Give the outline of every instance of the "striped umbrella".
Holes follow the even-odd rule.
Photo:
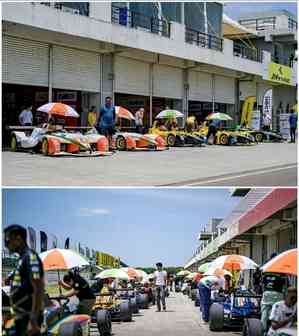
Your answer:
[[[208,276],[213,275],[219,277],[224,277],[224,275],[230,275],[232,278],[232,274],[228,271],[224,269],[211,267],[204,273],[204,276]]]
[[[206,120],[219,120],[228,121],[233,119],[228,115],[224,113],[211,113],[211,114],[207,116]]]
[[[217,268],[219,268],[229,270],[243,270],[254,269],[258,266],[254,261],[249,258],[245,256],[239,255],[225,255],[217,258],[211,263],[210,267]]]
[[[198,268],[198,272],[203,273],[207,272],[211,264],[210,262],[206,263],[205,263],[199,266]]]
[[[297,276],[297,248],[296,248],[284,252],[275,257],[262,266],[261,268],[263,272],[267,272],[280,273],[289,274]]]
[[[71,106],[61,103],[47,103],[38,108],[37,111],[43,112],[48,114],[51,115],[56,115],[66,117],[73,117],[77,118],[80,116],[79,115]]]
[[[164,110],[160,112],[156,117],[156,119],[175,118],[180,118],[184,117],[184,114],[176,110]]]
[[[133,114],[128,110],[123,107],[119,106],[115,106],[115,112],[118,117],[118,118],[122,118],[130,120],[135,120],[135,118]]]
[[[128,281],[129,280],[129,276],[128,275],[124,270],[120,269],[112,268],[113,269],[108,269],[101,272],[98,275],[97,274],[95,278],[106,279],[110,278],[114,278]]]
[[[124,267],[120,269],[123,270],[125,272],[126,272],[130,279],[139,278],[140,276],[139,272],[137,272],[139,271],[131,267]]]
[[[138,277],[142,279],[147,278],[148,274],[144,271],[142,270],[136,269],[134,270],[138,273]]]

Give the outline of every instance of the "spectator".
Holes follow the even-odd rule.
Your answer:
[[[154,273],[156,289],[156,293],[157,311],[160,312],[161,310],[161,302],[162,304],[164,312],[166,309],[166,299],[165,301],[166,294],[167,274],[167,272],[163,270],[163,264],[159,261],[156,265],[157,269]]]
[[[94,127],[96,125],[97,117],[96,108],[97,107],[93,106],[90,109],[90,111],[88,113],[87,123],[89,127]]]
[[[289,287],[287,290],[286,296],[284,300],[277,302],[273,305],[269,319],[271,323],[271,326],[268,332],[267,336],[274,336],[278,334],[281,328],[290,328],[294,322],[297,322],[297,289],[293,287]]]
[[[291,113],[289,117],[290,131],[291,141],[289,142],[294,143],[296,142],[295,138],[296,139],[297,120],[297,115],[294,110],[295,109],[291,109]]]
[[[27,105],[27,107],[23,110],[19,116],[19,121],[22,126],[32,126],[33,122],[32,105]]]
[[[112,136],[114,135],[115,131],[115,127],[116,113],[115,108],[112,104],[112,100],[111,97],[106,97],[105,101],[105,105],[101,108],[99,116],[97,123],[97,128],[99,132],[99,133],[107,137],[109,142],[109,147],[112,148]]]
[[[144,110],[144,108],[140,108],[135,114],[135,118],[136,132],[138,133],[142,133],[143,127]]]
[[[268,113],[264,113],[263,118],[263,130],[266,131],[270,131],[271,125],[271,118],[269,114]]]

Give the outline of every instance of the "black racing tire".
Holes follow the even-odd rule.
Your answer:
[[[167,137],[166,143],[167,141],[167,146],[171,147],[175,146],[176,140],[176,136],[173,134],[169,134]]]
[[[209,323],[209,329],[212,331],[219,331],[223,330],[224,322],[224,310],[223,305],[222,305],[218,303],[213,303],[210,308],[209,316],[210,314]]]
[[[127,149],[127,145],[126,140],[124,136],[118,136],[116,140],[116,146],[117,150],[124,151]]]
[[[132,312],[130,306],[129,301],[125,301],[120,303],[120,318],[122,322],[131,322],[132,320]]]
[[[96,313],[96,315],[97,327],[100,335],[102,336],[107,335],[111,335],[112,327],[111,318],[110,313],[106,310],[98,310]]]
[[[133,314],[138,314],[139,312],[139,310],[136,297],[132,298],[131,297],[130,303],[131,309]]]
[[[82,329],[79,322],[73,321],[74,322],[64,323],[59,327],[59,333],[57,333],[61,336],[82,336]]]
[[[139,294],[139,300],[137,301],[138,303],[139,309],[148,309],[149,307],[149,298],[147,294]]]
[[[255,318],[247,318],[249,319],[245,319],[243,329],[242,335],[245,336],[262,336],[263,332],[262,324],[260,320]]]
[[[219,138],[219,143],[222,145],[227,145],[229,144],[229,140],[227,135],[225,134],[221,134]]]
[[[50,155],[49,154],[49,146],[47,138],[44,138],[42,141],[42,154],[46,156]]]
[[[12,152],[17,152],[19,149],[19,147],[17,139],[15,134],[14,133],[11,137],[11,139],[10,148]]]
[[[255,141],[259,143],[259,142],[263,142],[263,133],[258,132],[257,134],[256,132],[254,139],[255,137]]]

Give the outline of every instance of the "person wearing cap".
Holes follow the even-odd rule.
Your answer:
[[[42,262],[37,253],[28,247],[27,242],[27,230],[23,227],[19,225],[11,225],[4,229],[4,238],[6,248],[12,253],[18,253],[20,257],[12,277],[10,295],[11,304],[15,320],[16,335],[21,336],[37,336],[41,335],[40,330],[43,320],[44,298],[44,272]]]
[[[161,310],[161,302],[163,307],[163,311],[167,310],[166,309],[166,299],[165,301],[166,294],[167,274],[167,273],[163,268],[163,264],[159,261],[156,265],[157,269],[154,273],[155,284],[156,288],[156,295],[157,311],[160,312]]]

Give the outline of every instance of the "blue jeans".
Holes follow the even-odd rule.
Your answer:
[[[202,285],[204,284],[199,284],[199,285],[200,305],[202,314],[202,319],[206,322],[210,321],[209,320],[209,312],[211,301],[211,291],[209,287]]]

